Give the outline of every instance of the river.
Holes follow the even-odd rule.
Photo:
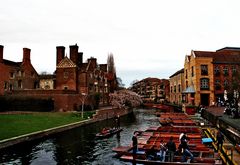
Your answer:
[[[144,130],[150,126],[159,126],[158,118],[154,114],[154,110],[135,109],[133,113],[123,117],[120,119],[123,130],[120,134],[120,139],[115,135],[111,137],[103,139],[98,139],[94,136],[104,127],[110,127],[114,125],[113,119],[111,119],[84,126],[60,133],[56,135],[51,136],[47,138],[34,141],[35,142],[30,142],[11,147],[7,149],[0,150],[0,164],[7,164],[42,165],[71,164],[73,165],[78,164],[82,164],[86,165],[90,164],[97,165],[120,165],[129,164],[118,159],[114,157],[115,153],[111,151],[113,147],[121,146],[125,146],[131,144],[131,140],[134,130]]]

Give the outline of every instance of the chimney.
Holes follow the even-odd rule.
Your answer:
[[[83,62],[83,52],[78,52],[78,66],[80,66]]]
[[[57,66],[64,57],[65,51],[65,47],[63,46],[58,46],[56,47],[57,51],[57,56],[56,60],[56,64]]]
[[[105,71],[103,72],[107,72],[107,64],[100,64],[100,70]]]
[[[30,55],[31,49],[27,48],[23,48],[23,63],[28,63],[29,62],[30,63],[31,62],[30,57]]]
[[[88,63],[92,62],[91,63],[92,68],[96,68],[97,66],[97,59],[92,57],[88,59]]]
[[[3,61],[3,52],[4,46],[2,45],[0,45],[0,63],[4,62]]]
[[[70,48],[70,58],[77,66],[78,64],[78,47],[76,43],[75,45],[71,45]]]

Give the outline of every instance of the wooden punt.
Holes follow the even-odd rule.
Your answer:
[[[109,132],[102,134],[104,133],[97,133],[96,136],[98,138],[104,138],[109,137],[122,131],[124,129],[120,128],[112,128],[107,131]]]
[[[141,160],[142,156],[136,155],[136,160],[135,158],[134,160],[132,155],[124,155],[119,158],[123,161],[129,162],[133,162],[141,164],[155,164],[168,165],[172,164],[171,165],[177,164],[180,165],[178,164],[185,165],[211,165],[215,164],[215,158],[208,158],[194,157],[194,162],[192,163],[185,162],[181,162],[181,157],[179,156],[175,156],[174,158],[174,162],[162,162],[158,160],[150,160],[146,159],[142,159]]]

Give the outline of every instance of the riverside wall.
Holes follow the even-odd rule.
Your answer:
[[[123,116],[133,112],[133,109],[125,108],[120,109],[116,108],[106,107],[108,108],[102,108],[98,110],[96,110],[96,114],[94,114],[93,118],[82,121],[77,122],[65,125],[52,128],[44,130],[31,133],[7,139],[0,141],[0,149],[6,148],[11,146],[25,142],[29,142],[35,140],[45,137],[55,134],[65,131],[75,128],[85,125],[90,124],[108,119],[115,117],[116,115]]]

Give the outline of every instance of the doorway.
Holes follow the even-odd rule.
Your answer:
[[[209,106],[209,94],[202,94],[200,95],[201,99],[201,105],[205,106]]]

